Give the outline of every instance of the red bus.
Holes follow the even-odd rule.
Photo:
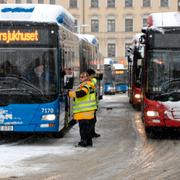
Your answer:
[[[151,135],[155,133],[157,129],[174,128],[180,128],[180,17],[178,12],[167,12],[165,13],[152,13],[148,18],[148,27],[141,31],[145,34],[141,36],[141,42],[144,46],[143,51],[144,53],[142,65],[142,119],[144,123],[147,135]]]
[[[139,40],[142,34],[143,33],[138,33],[140,34],[136,34],[133,38],[132,45],[128,50],[128,77],[129,81],[128,82],[128,91],[129,101],[132,105],[132,106],[136,108],[140,108],[141,102],[141,83],[142,61],[141,52],[142,48]]]

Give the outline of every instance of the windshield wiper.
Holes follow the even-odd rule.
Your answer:
[[[23,76],[19,75],[11,74],[5,77],[2,78],[13,78],[18,79],[17,83],[15,84],[20,84],[18,83],[22,81],[25,85],[26,85],[37,91],[42,95],[43,95],[43,92],[38,88],[34,85],[28,80]]]
[[[180,92],[174,91],[169,91],[171,92],[164,93],[158,94],[160,95],[155,95],[154,98],[155,100],[166,101],[179,101],[180,99]]]
[[[37,101],[38,99],[44,102],[49,101],[49,100],[48,96],[46,96],[42,94],[41,94],[37,96],[37,94],[34,94],[33,91],[27,89],[13,88],[7,88],[5,89],[0,89],[0,95],[6,95],[10,96],[14,95],[18,96],[16,95],[25,96],[29,96],[30,94],[31,98],[35,98]]]
[[[18,92],[18,94],[25,95],[27,95],[27,93],[31,95],[34,95],[32,91],[26,89],[14,88],[3,88],[5,89],[0,89],[0,93],[3,94],[12,94],[13,93],[14,95],[14,92]]]
[[[176,82],[180,82],[180,78],[173,78],[175,79],[170,79],[165,81],[164,84],[165,85],[172,84],[170,83]]]
[[[175,78],[177,79],[172,79],[168,81],[166,81],[166,82],[162,84],[162,88],[163,92],[168,93],[175,92],[179,92],[180,86],[180,78]]]

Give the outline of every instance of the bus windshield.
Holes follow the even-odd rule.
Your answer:
[[[128,83],[127,80],[128,80],[127,75],[127,70],[121,69],[117,70],[115,70],[114,74],[115,78],[115,82],[119,84],[127,84]]]
[[[150,52],[149,56],[150,58],[147,62],[147,79],[146,92],[149,97],[150,98],[158,100],[164,99],[169,100],[167,97],[168,97],[175,93],[176,95],[180,93],[180,51],[152,51],[154,52]]]
[[[47,102],[53,100],[57,92],[57,65],[56,63],[57,61],[55,57],[56,49],[54,48],[1,48],[0,61],[0,104],[21,103],[38,103]]]

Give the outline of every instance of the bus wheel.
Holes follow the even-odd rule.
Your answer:
[[[150,127],[145,127],[145,130],[147,138],[151,138],[153,133],[152,128]]]
[[[3,132],[0,132],[0,139],[3,139],[5,136]]]
[[[64,132],[62,131],[58,132],[52,133],[52,137],[55,138],[62,138],[64,136]]]
[[[156,139],[157,139],[159,134],[156,128],[150,127],[145,127],[145,130],[147,138]]]

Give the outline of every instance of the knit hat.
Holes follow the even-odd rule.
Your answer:
[[[88,69],[87,72],[89,75],[89,76],[94,75],[97,73],[92,69]]]

